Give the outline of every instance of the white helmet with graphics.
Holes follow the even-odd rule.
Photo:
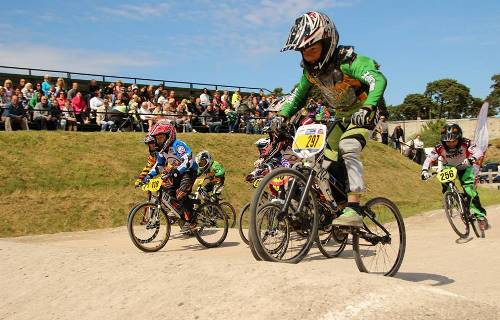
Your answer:
[[[292,27],[289,34],[288,39],[281,51],[293,50],[300,51],[320,41],[323,43],[323,47],[320,59],[312,65],[303,60],[304,65],[308,66],[313,71],[318,72],[328,62],[334,53],[339,41],[339,36],[335,26],[328,16],[320,12],[312,11],[304,14],[300,17],[296,19],[295,23]]]

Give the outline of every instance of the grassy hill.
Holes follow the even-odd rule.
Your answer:
[[[0,133],[0,157],[2,164],[0,171],[0,237],[92,229],[124,225],[129,208],[144,197],[142,192],[133,188],[133,181],[145,164],[147,149],[142,143],[143,134],[137,133],[31,132]],[[369,191],[367,196],[384,196],[396,201],[406,217],[424,210],[441,207],[440,187],[436,181],[424,183],[420,181],[420,167],[384,145],[370,142],[363,154]],[[180,138],[189,144],[195,152],[205,149],[212,151],[216,159],[222,163],[227,170],[225,196],[238,209],[250,199],[253,189],[242,179],[252,168],[252,164],[258,155],[252,143],[259,137],[254,135],[228,134],[179,134]],[[483,190],[480,195],[485,203],[491,203],[498,194],[491,190]]]

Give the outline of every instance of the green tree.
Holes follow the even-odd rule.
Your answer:
[[[469,88],[455,80],[451,79],[441,79],[428,83],[424,95],[428,97],[432,102],[436,104],[438,108],[438,113],[434,112],[431,114],[436,115],[440,118],[444,117],[451,118],[462,118],[466,112],[467,108],[471,106],[473,101]]]
[[[500,74],[496,74],[491,77],[493,84],[491,85],[492,91],[487,98],[491,105],[491,111],[493,116],[497,114],[500,110]]]
[[[428,122],[427,124],[423,125],[423,126],[420,132],[421,139],[424,143],[424,146],[429,147],[434,146],[439,143],[440,143],[440,131],[442,127],[446,124],[445,120],[441,119],[436,120]]]
[[[272,95],[273,93],[276,97],[280,97],[286,94],[283,92],[283,88],[282,87],[278,87],[273,90],[272,91]]]
[[[435,106],[432,100],[428,97],[422,94],[410,94],[406,96],[402,105],[407,119],[411,119],[424,118],[430,117],[431,111],[435,109]]]

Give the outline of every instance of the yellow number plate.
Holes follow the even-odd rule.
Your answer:
[[[258,185],[259,187],[261,180],[262,182],[262,178],[257,178],[259,179],[254,180],[253,185],[254,188],[258,188]]]
[[[160,178],[156,178],[149,180],[149,182],[147,184],[143,185],[142,190],[145,191],[157,192],[160,188],[162,183],[162,179],[159,177]]]
[[[437,174],[438,178],[438,179],[441,183],[445,183],[450,182],[456,179],[457,175],[457,169],[454,167],[450,168],[446,168]]]
[[[295,136],[292,149],[295,154],[299,157],[303,158],[307,158],[312,156],[322,151],[324,147],[326,138],[326,126],[319,124],[312,124],[310,125],[306,125],[299,127]]]

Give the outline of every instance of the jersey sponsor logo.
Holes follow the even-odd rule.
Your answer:
[[[180,145],[176,148],[176,152],[180,155],[184,155],[182,154],[186,153],[186,150],[184,146]]]
[[[376,80],[375,79],[371,73],[367,71],[362,75],[362,79],[366,81],[369,85],[369,91],[372,91],[374,89]]]

